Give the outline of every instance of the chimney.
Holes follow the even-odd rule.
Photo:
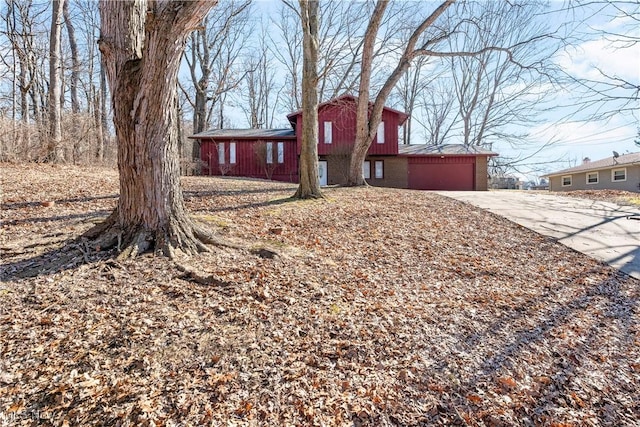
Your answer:
[[[589,157],[585,157],[583,160],[583,164],[587,164],[591,162],[590,158]]]

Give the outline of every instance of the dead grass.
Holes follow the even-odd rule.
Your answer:
[[[466,425],[633,426],[640,416],[640,334],[638,323],[639,282],[539,235],[470,206],[431,193],[370,188],[327,190],[328,201],[290,202],[293,186],[256,181],[191,177],[183,179],[189,209],[225,237],[277,249],[279,257],[264,259],[249,251],[226,249],[180,261],[197,276],[166,260],[148,255],[121,264],[97,248],[85,248],[86,261],[53,274],[19,279],[21,269],[48,263],[61,247],[108,213],[116,204],[117,176],[113,170],[33,165],[2,165],[2,198],[0,312],[0,425],[215,425],[386,426]]]
[[[625,206],[640,206],[640,193],[620,190],[576,190],[578,191],[562,192],[555,192],[552,194],[571,197],[583,198],[593,200],[610,202]]]

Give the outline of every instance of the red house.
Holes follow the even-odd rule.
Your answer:
[[[271,179],[280,181],[297,182],[298,178],[298,153],[296,145],[296,135],[292,129],[223,129],[202,132],[191,137],[200,141],[200,158],[203,163],[203,175],[221,175]]]
[[[459,144],[437,147],[422,145],[399,145],[399,129],[409,117],[406,113],[385,107],[377,134],[367,153],[363,169],[366,181],[373,186],[437,190],[487,190],[487,158],[497,154],[481,149],[465,148]],[[264,178],[290,182],[298,182],[298,161],[301,149],[302,112],[298,111],[287,116],[292,129],[243,129],[213,130],[200,133],[191,137],[200,141],[200,157],[204,165],[202,174]],[[319,123],[319,134],[318,149],[321,186],[346,183],[350,152],[356,136],[356,97],[345,95],[320,104],[318,109]]]

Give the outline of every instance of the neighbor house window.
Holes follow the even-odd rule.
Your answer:
[[[613,169],[612,172],[612,181],[616,182],[625,181],[626,181],[626,168],[623,168],[619,169]]]
[[[376,179],[382,179],[384,176],[384,162],[382,161],[375,161],[375,175],[374,175]]]
[[[324,123],[324,143],[327,144],[331,144],[332,142],[332,122],[328,121]]]
[[[363,164],[363,173],[364,179],[370,179],[371,177],[371,168],[370,161],[364,161]]]
[[[284,163],[284,143],[282,142],[278,142],[277,145],[277,159],[278,163]]]
[[[230,142],[229,147],[229,161],[231,164],[235,164],[236,162],[236,143],[234,142]]]
[[[269,142],[270,143],[266,143],[266,163],[268,164],[272,164],[273,162],[273,143]]]
[[[384,136],[385,129],[384,122],[381,121],[378,126],[377,129],[377,143],[380,144],[384,144],[385,140],[385,134]]]
[[[219,143],[218,144],[218,156],[219,164],[225,164],[225,144],[221,142]]]
[[[586,183],[589,184],[597,184],[599,181],[599,173],[597,172],[586,173]]]
[[[570,175],[568,176],[564,176],[561,178],[563,187],[567,186],[571,186],[572,184],[572,176]]]

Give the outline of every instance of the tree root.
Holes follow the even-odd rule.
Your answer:
[[[136,234],[133,238],[131,243],[122,250],[116,259],[119,261],[130,258],[134,258],[138,255],[143,253],[147,251],[151,246],[153,238],[150,232],[142,231]]]
[[[117,211],[114,211],[104,222],[96,225],[82,236],[82,240],[88,240],[87,247],[100,251],[114,249],[118,252],[117,261],[134,258],[146,252],[152,251],[175,260],[182,255],[191,255],[211,251],[211,246],[245,250],[251,250],[249,246],[245,244],[228,240],[214,234],[203,224],[188,217],[173,219],[164,227],[158,230],[150,230],[141,226],[125,229],[119,225]],[[268,256],[264,256],[265,252],[252,252],[262,257],[271,258],[278,254],[274,251],[269,250]]]
[[[304,191],[299,187],[296,191],[296,193],[291,197],[294,199],[304,200],[315,199],[315,200],[320,199],[325,199],[325,197],[321,192],[317,193],[309,191]]]

